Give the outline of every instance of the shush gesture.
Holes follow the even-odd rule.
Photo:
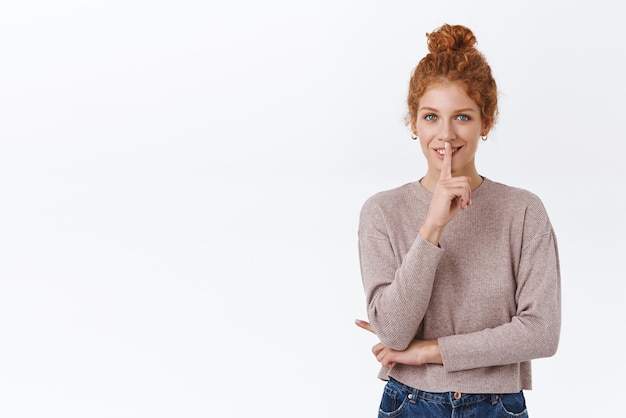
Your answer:
[[[356,319],[356,326],[374,335],[371,352],[382,367],[377,377],[387,380],[378,407],[378,416],[449,418],[462,410],[464,415],[475,417],[527,416],[524,390],[530,389],[533,378],[530,365],[533,360],[554,355],[558,347],[561,327],[561,283],[556,235],[541,200],[531,192],[482,177],[476,166],[476,154],[490,133],[498,114],[498,90],[485,57],[475,47],[476,37],[466,26],[445,24],[427,35],[428,53],[415,65],[409,84],[405,122],[425,159],[426,169],[419,182],[406,183],[374,194],[365,201],[359,215],[358,238],[359,261],[368,321]],[[517,268],[491,268],[495,265],[512,266]],[[410,395],[420,393],[419,400]]]
[[[432,197],[424,224],[420,230],[420,235],[425,239],[438,246],[442,231],[448,223],[453,219],[459,208],[463,209],[468,207],[471,203],[471,195],[470,178],[465,176],[452,177],[452,148],[448,141],[444,143],[444,156],[438,181],[434,189]]]

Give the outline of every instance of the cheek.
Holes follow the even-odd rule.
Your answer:
[[[474,153],[475,155],[478,149],[478,142],[472,142],[467,144],[468,152],[473,155]]]

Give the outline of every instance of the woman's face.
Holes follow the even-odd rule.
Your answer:
[[[432,178],[438,178],[441,170],[445,142],[449,142],[453,151],[452,157],[452,176],[462,175],[471,177],[477,174],[474,163],[474,159],[480,137],[484,129],[478,106],[464,91],[458,84],[450,83],[442,83],[429,88],[420,99],[417,114],[413,124],[414,132],[419,136],[422,150],[428,163],[428,176]]]

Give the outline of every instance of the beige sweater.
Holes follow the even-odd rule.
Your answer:
[[[509,393],[531,388],[531,359],[554,356],[559,342],[561,308],[559,263],[556,237],[543,204],[535,194],[485,179],[472,194],[472,206],[460,210],[444,231],[438,247],[419,237],[418,232],[424,221],[432,194],[416,182],[376,194],[367,200],[362,209],[359,228],[359,252],[369,320],[381,341],[391,348],[403,351],[413,339],[438,339],[444,365],[407,366],[398,364],[390,370],[383,368],[378,376],[382,379],[392,378],[419,389],[433,392],[456,391],[467,393]]]

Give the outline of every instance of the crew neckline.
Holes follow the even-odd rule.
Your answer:
[[[492,183],[486,176],[480,176],[483,180],[477,188],[472,191],[472,199],[478,197],[482,194],[482,190],[484,190],[488,185]],[[424,196],[428,196],[429,198],[432,196],[432,192],[425,188],[420,182],[423,179],[421,178],[416,181],[412,183],[414,187],[418,192]]]

